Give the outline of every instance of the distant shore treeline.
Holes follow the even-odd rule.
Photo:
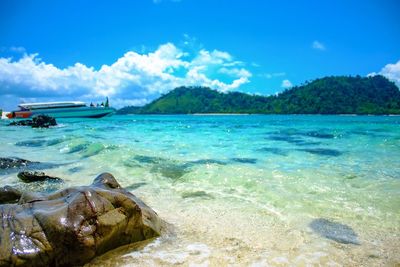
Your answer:
[[[332,76],[317,79],[299,86],[293,87],[275,96],[260,96],[237,92],[221,93],[206,87],[180,87],[173,90],[150,103],[142,107],[125,107],[119,110],[117,114],[182,114],[205,113],[238,113],[261,114],[400,114],[400,93],[399,88],[385,77],[378,75],[371,77]]]

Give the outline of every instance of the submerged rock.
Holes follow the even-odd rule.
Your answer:
[[[77,167],[73,167],[69,169],[68,170],[69,173],[75,173],[83,170],[84,168],[81,166],[75,166]]]
[[[164,177],[171,179],[175,181],[179,179],[186,174],[190,172],[189,168],[187,165],[170,162],[162,162],[164,163],[157,164],[153,166],[150,170],[152,173],[158,173],[162,175]]]
[[[178,181],[180,179],[185,175],[191,172],[192,168],[198,165],[209,165],[213,164],[218,165],[226,165],[230,162],[214,159],[202,159],[190,161],[181,161],[168,158],[157,157],[142,155],[136,155],[129,159],[124,161],[124,165],[128,167],[138,168],[144,166],[150,167],[150,172],[159,174],[164,177],[168,178],[174,181]],[[243,159],[234,159],[233,161],[241,161],[241,163],[252,163],[255,161],[252,159]]]
[[[0,217],[0,266],[71,266],[82,265],[97,256],[120,246],[148,239],[160,235],[164,223],[153,210],[132,194],[122,188],[111,174],[103,173],[97,177],[90,186],[73,187],[51,194],[39,196],[23,193],[20,198],[18,204],[6,204],[0,205],[0,213],[8,215]]]
[[[64,181],[60,178],[46,175],[44,172],[36,171],[23,171],[18,173],[18,178],[27,183],[41,181],[46,181],[44,180],[59,182],[61,182]]]
[[[171,179],[175,181],[179,179],[190,171],[190,167],[188,164],[166,158],[156,157],[141,155],[136,155],[131,159],[124,162],[125,165],[129,167],[140,167],[143,165],[151,166],[150,172],[159,174],[164,177]]]
[[[16,146],[29,147],[34,147],[53,146],[59,144],[67,140],[66,138],[59,138],[51,139],[47,140],[43,138],[34,138],[36,139],[25,140],[16,142],[15,144]]]
[[[20,191],[14,188],[9,186],[5,186],[0,188],[0,204],[13,203],[19,202],[18,201],[22,194]]]
[[[337,157],[343,154],[343,152],[334,149],[318,148],[309,148],[305,149],[297,149],[298,151],[309,152],[307,153],[323,156],[330,156]]]
[[[80,143],[76,144],[73,144],[69,146],[68,154],[69,152],[69,154],[79,152],[84,150],[90,145],[87,143]]]
[[[84,154],[83,152],[82,154],[82,158],[85,158],[93,156],[98,154],[105,149],[106,149],[106,146],[100,143],[93,143],[89,145],[85,148]]]
[[[137,155],[133,157],[134,160],[140,163],[151,164],[157,164],[164,161],[166,160],[160,157],[155,157],[143,155]]]
[[[199,198],[214,199],[214,197],[213,196],[209,194],[204,191],[186,191],[181,194],[182,198]]]
[[[33,128],[47,128],[50,126],[56,126],[57,124],[55,118],[45,115],[39,115],[34,117],[33,116],[32,120],[22,120],[14,121],[9,124],[9,126],[30,126]]]
[[[12,157],[8,158],[0,158],[0,174],[8,174],[20,171],[25,170],[29,167],[29,170],[33,170],[48,169],[58,167],[67,164],[60,164],[41,162],[32,161],[15,157]]]
[[[309,136],[321,139],[331,139],[335,138],[335,135],[328,133],[326,133],[318,131],[309,131],[311,132],[307,132],[303,135],[308,136]]]
[[[255,164],[257,163],[257,159],[253,158],[231,158],[232,161],[240,163],[249,164]]]
[[[324,237],[335,241],[340,243],[347,244],[352,244],[359,245],[358,236],[355,232],[350,226],[343,224],[335,222],[323,218],[319,218],[313,220],[310,224],[310,228],[315,232]]]
[[[15,143],[16,146],[31,147],[39,147],[44,146],[46,145],[46,141],[41,139],[35,139],[37,140],[32,140],[20,141]]]
[[[9,126],[32,126],[32,120],[19,120],[17,121],[13,121],[9,123]]]
[[[228,163],[224,161],[216,159],[198,159],[200,160],[189,161],[188,164],[191,165],[207,165],[211,164],[222,165],[227,165]]]
[[[264,148],[257,149],[257,151],[270,153],[273,154],[281,156],[287,156],[288,154],[289,153],[285,150],[280,148],[274,147],[262,147]]]
[[[124,188],[129,191],[137,189],[143,186],[147,185],[147,183],[143,182],[137,182],[139,183],[134,183]]]
[[[34,162],[31,162],[31,161],[14,157],[10,157],[12,158],[0,158],[0,169],[4,169],[17,168],[25,167],[29,164]]]

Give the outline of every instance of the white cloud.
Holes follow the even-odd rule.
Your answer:
[[[27,50],[23,47],[19,46],[13,46],[9,48],[10,51],[18,53],[25,53],[26,51]]]
[[[198,42],[197,38],[190,35],[186,33],[184,33],[183,36],[183,41],[182,41],[184,46],[200,46],[198,47],[202,48],[202,44],[198,44]]]
[[[104,65],[97,69],[78,63],[65,68],[59,68],[40,59],[38,54],[23,55],[20,59],[16,60],[9,58],[0,58],[0,95],[13,95],[17,97],[45,97],[79,99],[89,100],[107,96],[114,99],[113,103],[117,106],[122,106],[129,103],[143,104],[176,87],[185,85],[190,86],[207,86],[224,92],[236,89],[248,82],[251,74],[247,69],[234,67],[240,64],[240,61],[235,61],[229,53],[217,50],[210,51],[203,49],[191,56],[171,43],[167,43],[160,46],[154,51],[145,54],[129,51],[111,65]],[[218,77],[219,73],[227,74],[231,77],[230,82],[223,82],[213,77]]]
[[[282,81],[281,86],[283,88],[289,88],[293,86],[293,84],[287,79],[286,79]]]
[[[324,51],[326,50],[326,48],[324,44],[316,40],[312,43],[312,48],[317,50]]]
[[[26,52],[26,49],[24,47],[20,46],[15,46],[7,47],[4,46],[0,47],[0,52],[7,52],[18,53],[22,54]]]
[[[252,74],[247,70],[243,68],[232,68],[223,67],[217,71],[222,74],[226,74],[233,77],[244,77],[248,78],[252,76]]]
[[[396,63],[392,64],[388,64],[382,68],[380,72],[378,73],[374,72],[367,75],[368,76],[373,76],[379,74],[384,76],[390,80],[394,81],[400,88],[400,60]]]
[[[284,72],[278,72],[274,73],[263,73],[258,76],[263,77],[267,79],[271,79],[272,78],[285,76],[287,74]]]
[[[149,99],[144,98],[132,99],[112,98],[112,106],[117,107],[134,106],[141,106],[149,102]]]
[[[162,2],[164,0],[153,0],[154,5],[155,4],[158,4]],[[176,2],[174,3],[181,2],[181,0],[180,0],[168,0],[171,2]]]
[[[203,50],[200,50],[198,55],[192,60],[191,64],[192,66],[207,65],[213,64],[216,65],[227,63],[231,63],[232,61],[232,57],[229,53],[217,50],[213,50],[212,52],[202,49]]]

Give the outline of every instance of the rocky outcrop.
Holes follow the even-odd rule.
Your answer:
[[[16,120],[18,121],[13,121],[9,123],[9,126],[32,126],[32,120]]]
[[[18,201],[22,194],[19,190],[9,186],[5,186],[0,188],[0,204],[13,203],[19,202]]]
[[[28,183],[32,182],[45,181],[61,182],[64,181],[60,178],[46,175],[44,172],[36,171],[22,171],[17,174],[18,178],[24,182]]]
[[[45,115],[39,115],[37,116],[32,118],[32,127],[35,128],[47,128],[50,126],[56,126],[57,124],[55,118]]]
[[[123,245],[159,236],[164,225],[162,221],[153,210],[133,195],[122,188],[111,174],[103,173],[96,178],[91,186],[73,187],[48,195],[35,195],[27,193],[21,193],[17,204],[6,204],[0,205],[0,213],[4,215],[0,217],[0,266],[71,266],[82,265],[100,254]],[[10,192],[6,198],[7,202],[18,197],[19,192],[12,192],[9,187],[6,191]]]
[[[34,117],[33,116],[32,120],[22,120],[14,121],[9,124],[9,126],[30,126],[33,128],[47,128],[51,126],[56,126],[57,124],[55,118],[45,115],[39,115]]]

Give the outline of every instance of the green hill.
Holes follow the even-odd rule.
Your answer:
[[[167,94],[142,107],[126,107],[118,111],[119,114],[182,114],[205,113],[241,113],[282,114],[400,114],[400,92],[397,86],[384,77],[379,75],[371,77],[362,77],[336,76],[321,78],[287,90],[275,96],[256,96],[237,92],[223,93],[204,87],[178,87]]]

